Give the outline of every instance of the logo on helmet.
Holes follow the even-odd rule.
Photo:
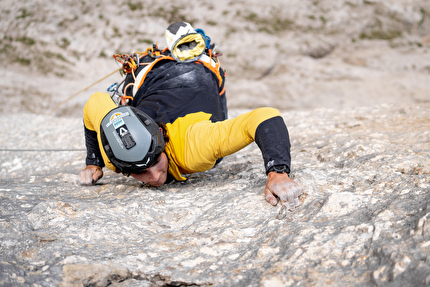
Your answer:
[[[122,112],[118,112],[111,115],[109,122],[106,125],[106,127],[108,127],[113,124],[115,129],[119,127],[124,123],[122,119],[122,118],[131,115],[127,112],[123,113]]]

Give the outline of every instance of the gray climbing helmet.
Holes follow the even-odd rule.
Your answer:
[[[153,164],[164,150],[165,144],[162,134],[159,127],[152,118],[145,113],[134,107],[126,106],[121,106],[112,110],[103,118],[100,129],[103,148],[108,158],[118,171],[128,175],[131,173],[138,173],[142,172]]]

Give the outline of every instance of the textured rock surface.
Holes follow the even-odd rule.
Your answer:
[[[0,100],[0,143],[0,286],[9,286],[400,286],[430,286],[430,80],[430,2],[423,0],[335,0],[325,1],[303,0],[187,1],[187,5],[165,0],[147,2],[100,0],[88,1],[2,0],[0,4]],[[127,53],[144,50],[153,40],[164,46],[163,33],[169,23],[184,20],[204,29],[218,45],[222,64],[228,73],[227,96],[232,117],[244,109],[268,105],[281,109],[290,131],[293,147],[293,175],[304,189],[301,207],[281,221],[276,219],[280,209],[265,202],[263,192],[265,181],[260,153],[255,144],[226,159],[212,171],[191,175],[187,182],[152,188],[108,171],[99,184],[93,187],[79,187],[74,184],[75,175],[83,168],[85,156],[82,127],[82,106],[92,92],[103,91],[113,82],[121,79],[118,75],[110,77],[68,101],[54,112],[56,105],[117,68],[110,56],[114,53]]]
[[[421,286],[430,284],[430,104],[416,106],[387,105],[338,111],[326,109],[284,112],[283,116],[289,127],[293,146],[293,177],[304,189],[299,209],[282,220],[275,219],[280,209],[266,203],[263,194],[265,180],[260,153],[255,143],[227,158],[211,171],[191,175],[186,183],[175,183],[158,188],[147,187],[132,179],[107,171],[100,183],[92,187],[82,187],[74,185],[74,178],[85,162],[81,118],[59,118],[26,114],[1,116],[0,121],[7,124],[0,132],[2,147],[0,154],[0,285],[28,286],[190,286]],[[240,110],[231,110],[231,116],[237,115]]]

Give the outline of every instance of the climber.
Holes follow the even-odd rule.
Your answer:
[[[104,166],[145,183],[157,187],[174,180],[185,181],[186,175],[211,169],[226,156],[236,152],[255,141],[262,152],[267,178],[265,197],[270,204],[277,205],[278,199],[290,210],[294,210],[299,204],[301,189],[289,176],[291,163],[289,134],[286,126],[278,110],[271,108],[259,108],[232,119],[227,119],[227,112],[224,82],[226,74],[220,67],[209,38],[201,31],[194,30],[189,23],[179,22],[169,26],[166,32],[167,48],[161,51],[155,46],[140,55],[122,57],[126,76],[122,93],[117,90],[111,95],[99,92],[92,95],[84,107],[84,120],[85,140],[87,149],[86,168],[79,173],[77,182],[82,185],[94,185],[103,175]]]

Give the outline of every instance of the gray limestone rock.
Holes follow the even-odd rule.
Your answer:
[[[77,174],[84,166],[85,151],[81,118],[63,118],[35,115],[1,115],[0,185],[0,285],[6,286],[328,286],[422,286],[430,284],[430,104],[417,105],[386,105],[341,110],[320,109],[309,111],[294,111],[282,113],[290,132],[292,143],[293,177],[304,189],[299,209],[280,220],[276,219],[281,206],[273,207],[265,201],[263,193],[266,178],[259,149],[254,143],[225,159],[211,171],[190,175],[186,183],[174,183],[157,188],[146,186],[130,178],[108,171],[97,185],[89,187],[77,186],[74,181]],[[232,110],[231,117],[242,111]]]

